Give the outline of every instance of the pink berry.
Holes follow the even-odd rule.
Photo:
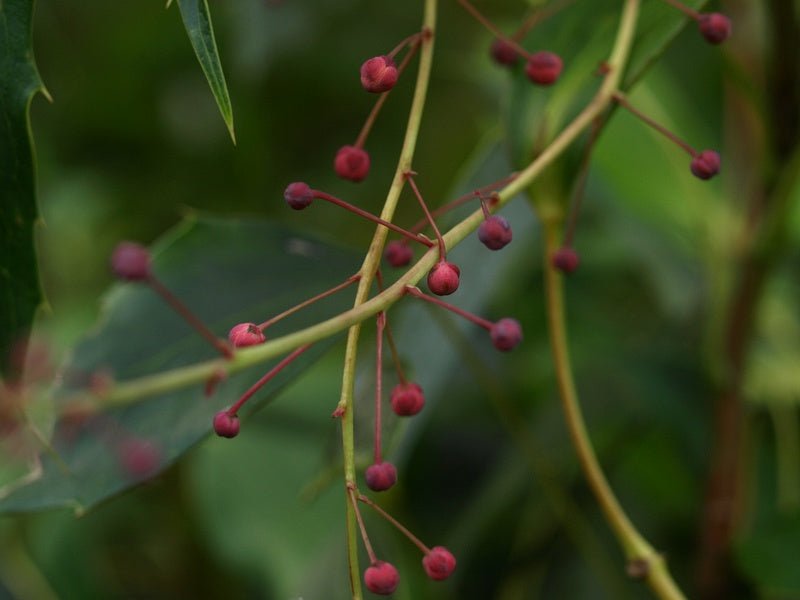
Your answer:
[[[236,437],[239,433],[240,427],[239,419],[236,415],[232,415],[223,410],[219,412],[214,416],[213,423],[213,427],[216,434],[221,437],[230,438]]]
[[[257,345],[263,343],[266,338],[261,329],[255,323],[241,323],[234,326],[229,332],[228,337],[231,344],[235,347],[243,347]]]
[[[116,247],[111,256],[111,267],[114,274],[120,279],[130,281],[143,281],[148,279],[151,273],[150,268],[150,254],[146,248],[138,244],[130,242],[121,242]]]
[[[392,58],[388,56],[378,56],[369,59],[363,63],[360,70],[361,82],[363,88],[367,91],[373,93],[383,93],[393,88],[397,81],[399,74],[396,66]]]
[[[485,219],[483,223],[479,226],[478,233],[479,240],[490,250],[498,250],[506,246],[512,239],[512,231],[509,223],[503,216],[493,215]]]
[[[528,77],[533,83],[541,85],[552,85],[559,77],[563,67],[563,63],[560,57],[554,53],[547,51],[540,51],[530,56],[527,64],[525,70]]]
[[[413,251],[409,246],[409,245],[401,241],[393,240],[388,243],[384,252],[384,257],[389,265],[396,268],[407,266],[411,261],[413,257]]]
[[[496,349],[505,352],[512,350],[521,342],[523,338],[521,326],[517,320],[510,318],[503,318],[497,322],[491,327],[490,334],[492,342]]]
[[[436,581],[440,581],[448,578],[452,573],[456,566],[456,560],[452,553],[443,546],[435,546],[423,558],[422,563],[428,577]]]
[[[383,561],[377,561],[364,571],[364,579],[366,587],[373,593],[381,595],[390,595],[395,591],[399,583],[399,574],[396,568],[390,563]]]
[[[370,158],[368,153],[359,147],[346,145],[339,149],[335,157],[334,166],[336,174],[341,178],[355,182],[360,182],[366,178],[370,167]]]
[[[394,465],[390,462],[384,461],[385,462],[376,463],[368,467],[365,472],[365,479],[368,487],[374,491],[385,491],[391,488],[397,482],[397,471]]]
[[[717,152],[710,150],[704,150],[693,158],[690,165],[691,172],[697,177],[703,180],[708,180],[718,173],[720,168],[720,157]]]
[[[425,402],[423,391],[421,387],[416,383],[400,383],[391,391],[390,401],[394,412],[399,416],[413,416],[420,412],[424,406]]]
[[[289,206],[296,210],[301,210],[309,206],[314,199],[313,190],[305,182],[295,182],[288,185],[284,193],[284,197]]]
[[[562,247],[553,254],[551,261],[553,266],[564,273],[570,273],[576,270],[580,262],[579,254],[572,247]]]
[[[119,458],[123,468],[130,477],[136,479],[142,479],[153,475],[156,470],[161,457],[158,448],[151,442],[146,440],[135,438],[129,438],[120,443],[118,448]]]
[[[455,264],[444,261],[440,261],[432,268],[427,277],[427,284],[431,292],[440,296],[450,295],[456,291],[459,285],[460,269]]]
[[[732,29],[732,24],[730,19],[725,15],[718,13],[709,13],[700,15],[698,22],[700,32],[707,41],[712,44],[719,44],[726,40],[731,35]]]
[[[490,49],[490,53],[494,61],[500,65],[509,66],[515,65],[519,61],[519,56],[514,45],[504,38],[496,38],[492,44]]]

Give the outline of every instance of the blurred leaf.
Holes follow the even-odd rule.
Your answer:
[[[800,594],[800,572],[797,561],[797,549],[800,538],[800,514],[775,516],[771,520],[761,524],[751,535],[737,544],[736,555],[739,565],[745,573],[756,585],[762,598],[785,599],[797,598]]]

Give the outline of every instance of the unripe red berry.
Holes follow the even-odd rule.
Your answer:
[[[692,159],[690,166],[691,172],[697,177],[703,180],[708,180],[718,173],[720,168],[720,157],[718,153],[712,150],[704,150]]]
[[[308,184],[301,182],[293,182],[287,186],[284,193],[284,197],[289,206],[296,210],[301,210],[309,206],[314,199],[313,191]]]
[[[151,273],[150,268],[150,254],[146,248],[138,244],[130,242],[121,242],[116,247],[111,256],[111,267],[115,276],[123,280],[132,281],[142,281],[148,279]]]
[[[422,559],[423,566],[429,578],[438,581],[446,579],[451,575],[456,566],[456,560],[452,553],[443,546],[435,546]]]
[[[730,35],[732,31],[732,24],[730,19],[725,15],[718,13],[709,13],[700,15],[698,22],[700,32],[707,41],[712,44],[719,44],[726,40]]]
[[[563,67],[563,63],[560,57],[554,53],[547,51],[541,51],[532,55],[529,59],[525,69],[527,76],[533,83],[541,85],[552,85],[559,77]]]
[[[161,455],[157,447],[151,442],[146,440],[135,438],[130,438],[123,441],[118,448],[119,458],[126,473],[131,477],[135,479],[142,479],[154,474],[160,460]]]
[[[570,273],[576,270],[580,262],[579,254],[572,247],[562,247],[554,253],[551,260],[554,267],[564,273]]]
[[[336,174],[341,178],[355,182],[360,182],[366,178],[370,167],[370,158],[368,153],[361,148],[354,146],[347,145],[340,148],[335,156],[334,166]]]
[[[397,471],[394,465],[390,462],[384,461],[385,462],[376,463],[368,467],[365,472],[365,479],[368,487],[374,491],[385,491],[391,488],[397,482]]]
[[[442,296],[451,294],[455,292],[459,285],[460,270],[457,265],[444,261],[440,261],[432,268],[427,277],[427,284],[431,292],[437,295]]]
[[[396,268],[407,266],[411,261],[413,257],[413,251],[407,244],[397,240],[393,240],[388,243],[384,252],[384,257],[389,265]]]
[[[490,49],[490,53],[494,61],[500,65],[509,66],[515,65],[519,59],[518,53],[515,47],[505,38],[498,38],[493,41]]]
[[[400,383],[393,388],[390,396],[390,400],[393,411],[399,416],[413,416],[420,412],[424,406],[425,402],[423,391],[421,387],[416,383]]]
[[[512,239],[512,231],[509,223],[504,217],[497,215],[492,215],[485,219],[478,229],[478,235],[479,239],[485,246],[491,250],[498,250],[506,246]]]
[[[221,437],[230,438],[236,437],[239,433],[240,427],[239,419],[236,415],[232,415],[223,410],[219,412],[214,416],[213,423],[213,427],[216,434]]]
[[[399,583],[399,574],[396,568],[390,563],[383,561],[377,561],[364,571],[364,581],[366,586],[371,592],[381,595],[390,595],[395,591]]]
[[[363,63],[360,70],[361,82],[363,88],[367,91],[373,93],[380,93],[385,92],[393,88],[397,81],[399,75],[398,70],[392,58],[388,56],[378,56],[369,59]]]
[[[496,349],[505,352],[509,351],[516,347],[523,339],[522,331],[520,323],[516,320],[511,318],[503,318],[497,322],[491,327],[490,334],[492,342]]]
[[[235,347],[243,347],[261,344],[265,341],[266,337],[260,328],[255,323],[241,323],[234,326],[229,332],[228,337],[231,344]]]

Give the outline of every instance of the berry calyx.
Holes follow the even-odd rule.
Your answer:
[[[382,462],[377,462],[366,469],[365,474],[365,479],[368,487],[374,491],[385,491],[391,488],[397,482],[397,471],[395,466],[387,461]]]
[[[401,383],[394,387],[390,396],[390,400],[393,411],[399,416],[413,416],[420,412],[424,406],[425,402],[423,391],[421,387],[416,383]]]
[[[237,416],[223,410],[219,412],[214,416],[213,423],[213,427],[216,434],[221,437],[230,438],[236,437],[238,435],[240,428],[240,423]]]
[[[554,53],[547,51],[540,51],[530,56],[525,68],[526,74],[533,83],[540,85],[552,85],[559,77],[563,68],[563,63],[560,57]]]
[[[293,182],[288,185],[284,193],[284,197],[288,205],[295,210],[302,210],[309,206],[314,201],[314,194],[309,185],[303,182]]]
[[[708,180],[718,173],[720,168],[720,157],[718,153],[712,150],[704,150],[692,158],[690,166],[691,172],[697,177],[703,180]]]
[[[485,246],[491,250],[498,250],[506,246],[512,239],[512,231],[509,223],[504,217],[497,215],[493,215],[486,218],[481,224],[478,229],[478,235],[479,239]]]
[[[427,285],[431,292],[437,295],[442,296],[449,295],[455,292],[459,287],[460,270],[458,266],[452,263],[442,260],[432,268],[427,277]]]
[[[366,586],[371,592],[381,595],[390,595],[395,591],[399,583],[399,574],[396,568],[390,563],[383,561],[376,561],[364,571],[364,581]]]
[[[398,80],[399,72],[392,58],[384,55],[371,58],[363,63],[360,70],[361,83],[363,88],[367,91],[373,93],[382,93],[392,89]]]
[[[384,257],[389,265],[396,268],[407,266],[411,261],[413,257],[413,252],[409,245],[397,240],[393,240],[387,244],[384,253]]]
[[[422,559],[423,566],[428,577],[436,581],[440,581],[448,578],[452,573],[456,566],[456,560],[452,553],[446,548],[442,546],[435,546]]]
[[[235,347],[244,347],[256,345],[263,343],[266,338],[262,330],[255,323],[241,323],[234,326],[229,332],[228,337],[231,344]]]
[[[731,35],[732,29],[732,24],[730,19],[725,15],[718,13],[709,13],[707,14],[701,14],[698,19],[698,23],[699,29],[702,35],[709,43],[717,45],[723,42]]]
[[[506,352],[510,351],[516,347],[523,339],[522,331],[520,323],[516,320],[512,318],[504,318],[493,324],[490,330],[490,337],[495,348],[501,351]]]
[[[358,183],[367,177],[370,166],[370,159],[369,154],[360,147],[347,145],[340,148],[336,155],[334,163],[335,172],[341,178]]]
[[[496,38],[493,42],[490,48],[490,54],[494,61],[499,64],[505,66],[513,66],[518,62],[519,56],[517,51],[513,44],[504,38]]]
[[[138,244],[131,242],[121,242],[116,247],[111,256],[111,269],[117,278],[127,281],[146,281],[150,276],[150,254],[146,248]]]
[[[551,261],[553,266],[557,269],[567,274],[576,270],[580,262],[579,254],[572,247],[562,247],[553,254]]]

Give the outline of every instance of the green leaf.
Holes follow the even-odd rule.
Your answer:
[[[184,25],[196,55],[208,82],[233,142],[236,144],[232,107],[217,48],[207,2],[206,0],[177,0]]]
[[[201,218],[183,223],[157,245],[154,251],[154,273],[221,338],[237,322],[259,322],[341,282],[357,270],[357,259],[349,251],[264,221]],[[42,477],[0,499],[0,512],[32,510],[69,505],[79,512],[165,468],[211,432],[213,414],[232,403],[271,366],[261,364],[220,383],[214,395],[208,399],[200,385],[148,398],[127,406],[82,419],[62,419],[55,427],[51,445],[60,458],[42,452]],[[108,380],[123,381],[216,357],[215,350],[189,327],[146,286],[122,283],[111,290],[99,326],[75,348],[70,364],[64,371],[57,400]],[[276,336],[333,315],[350,306],[352,294],[343,291],[268,328],[267,333]],[[298,374],[333,343],[334,339],[316,344],[253,397],[243,411],[243,428],[247,427],[248,415]],[[126,459],[153,457],[153,469],[139,476],[126,466]]]
[[[29,105],[37,91],[45,92],[33,60],[32,33],[33,0],[6,0],[0,3],[0,207],[0,327],[0,375],[10,373],[9,356],[15,344],[26,339],[41,296],[33,237],[33,228],[38,215],[35,192],[35,169],[29,118]]]

